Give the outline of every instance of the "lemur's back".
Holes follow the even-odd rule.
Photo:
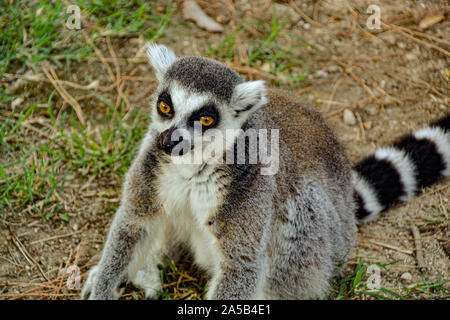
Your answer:
[[[280,166],[279,171],[275,177],[277,189],[276,194],[278,199],[268,247],[269,265],[270,270],[263,287],[261,298],[310,298],[323,296],[336,264],[343,261],[353,248],[355,233],[355,224],[353,190],[351,182],[351,167],[345,153],[320,113],[303,105],[296,96],[281,90],[269,89],[267,93],[268,103],[260,109],[265,115],[268,127],[279,129]]]
[[[323,117],[319,112],[303,105],[297,96],[283,90],[275,89],[268,89],[268,103],[262,108],[269,122],[276,128],[280,130],[280,148],[281,170],[287,170],[283,179],[302,177],[314,179],[322,183],[323,187],[329,191],[331,196],[335,193],[348,194],[352,192],[350,177],[351,167],[344,150],[339,143]],[[285,181],[279,185],[285,185]]]

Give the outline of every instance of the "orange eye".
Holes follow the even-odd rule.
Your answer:
[[[162,101],[159,104],[159,108],[162,113],[167,114],[171,111],[171,107],[166,103]]]
[[[206,126],[211,126],[214,122],[214,118],[213,118],[209,116],[202,116],[201,118],[200,116],[200,121],[202,125],[208,127]]]

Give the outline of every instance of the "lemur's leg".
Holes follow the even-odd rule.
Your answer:
[[[212,230],[217,239],[215,244],[221,255],[220,261],[216,266],[206,295],[207,299],[219,300],[242,299],[256,299],[259,297],[263,282],[266,277],[266,266],[267,262],[266,243],[268,238],[266,234],[269,230],[270,220],[267,216],[270,215],[270,210],[260,211],[256,207],[257,212],[250,210],[243,204],[242,210],[235,209],[236,216],[240,216],[240,219],[234,219],[230,217],[226,223],[222,219],[217,219],[213,226]],[[258,215],[253,219],[249,219],[252,214]]]
[[[155,193],[152,186],[153,173],[156,163],[156,158],[150,149],[151,145],[144,142],[144,146],[128,172],[124,186],[121,205],[116,214],[110,229],[100,262],[90,273],[82,292],[83,297],[91,299],[115,299],[119,298],[123,290],[124,285],[128,282],[131,269],[136,269],[136,265],[139,261],[147,241],[152,241],[152,234],[148,234],[153,229],[152,225],[158,222],[161,211],[159,207],[153,203]]]
[[[173,232],[168,223],[167,216],[161,216],[151,225],[152,229],[147,231],[152,237],[151,241],[147,241],[145,246],[142,247],[142,252],[136,256],[135,269],[130,270],[130,276],[129,280],[136,286],[143,289],[146,297],[151,299],[156,297],[158,291],[162,291],[162,283],[160,270],[158,268],[158,264],[164,265],[163,256],[174,259],[178,249],[177,244],[172,237]]]
[[[259,261],[260,257],[247,260],[247,257],[241,259],[226,259],[220,267],[218,271],[212,279],[210,283],[206,297],[209,300],[250,300],[257,299],[260,293],[261,283],[265,276],[264,273],[264,268],[261,268]]]
[[[134,256],[136,246],[146,238],[146,231],[139,225],[144,223],[131,216],[122,206],[117,213],[110,230],[99,264],[92,269],[89,275],[82,292],[82,296],[86,298],[106,300],[119,298],[128,279],[128,272],[131,260],[135,260]]]
[[[323,297],[329,288],[329,280],[335,274],[336,266],[346,258],[352,247],[355,235],[354,219],[351,214],[354,210],[349,204],[345,205],[345,199],[332,201],[320,183],[310,179],[303,178],[295,180],[290,189],[291,192],[277,213],[268,251],[271,253],[269,259],[270,271],[264,285],[262,299],[319,299]],[[351,195],[351,189],[349,188],[348,194]]]
[[[143,289],[145,293],[145,297],[148,299],[152,299],[157,297],[157,292],[162,290],[162,285],[161,274],[157,266],[162,263],[159,255],[155,254],[147,257],[141,267],[137,272],[133,279],[131,280],[134,285],[138,287]]]

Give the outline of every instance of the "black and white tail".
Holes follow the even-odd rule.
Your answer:
[[[419,193],[423,187],[428,187],[442,178],[450,175],[450,114],[446,117],[410,135],[405,136],[391,146],[378,149],[375,153],[361,160],[355,167],[353,171],[353,182],[355,190],[355,197],[358,205],[357,218],[360,222],[373,220],[381,213],[400,201],[407,201]]]

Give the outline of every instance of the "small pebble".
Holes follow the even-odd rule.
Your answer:
[[[262,64],[260,68],[261,70],[266,72],[270,72],[271,68],[271,64],[266,62],[267,63]]]
[[[340,69],[340,67],[335,65],[332,65],[327,68],[329,72],[338,72]]]
[[[406,272],[401,275],[401,279],[405,281],[411,281],[412,279],[412,275],[408,272]]]
[[[324,78],[328,77],[329,73],[328,75],[328,72],[322,70],[318,70],[316,73],[317,76],[320,77]]]
[[[416,55],[412,53],[409,53],[405,55],[405,58],[408,60],[414,60],[418,57]]]
[[[344,123],[348,124],[349,125],[355,125],[357,121],[355,116],[353,112],[350,110],[349,109],[345,109],[343,116]]]

